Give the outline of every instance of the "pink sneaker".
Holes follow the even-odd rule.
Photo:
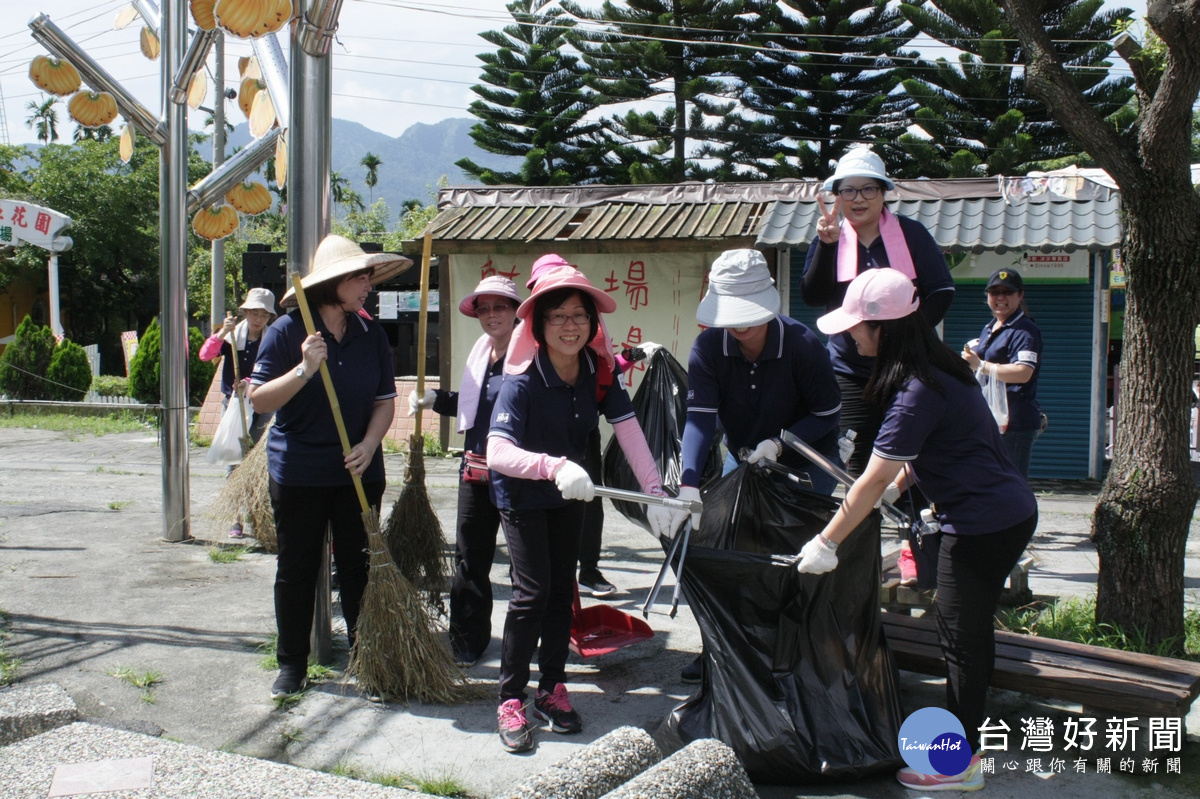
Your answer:
[[[984,779],[980,765],[980,757],[977,753],[972,758],[967,768],[958,775],[929,775],[920,773],[910,768],[902,768],[896,775],[897,780],[907,788],[915,790],[928,791],[952,790],[957,791],[973,791],[982,789],[984,785]]]
[[[916,584],[918,580],[917,569],[917,564],[910,548],[902,548],[899,557],[897,564],[900,572],[900,584],[906,586],[911,586]]]
[[[531,729],[525,713],[523,702],[519,699],[514,698],[502,702],[498,709],[498,720],[499,734],[503,745],[509,752],[516,753],[528,751],[533,745]]]
[[[538,718],[550,722],[552,732],[569,734],[581,732],[582,728],[581,718],[571,705],[566,687],[563,683],[557,683],[552,693],[538,689],[534,702],[534,715]]]

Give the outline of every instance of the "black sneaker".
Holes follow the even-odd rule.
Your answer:
[[[461,668],[469,668],[473,666],[477,663],[479,656],[469,650],[452,647],[452,656],[456,665]]]
[[[522,700],[514,698],[502,702],[498,709],[498,725],[500,738],[506,750],[513,753],[518,753],[530,750],[533,746],[532,732],[524,710]]]
[[[275,700],[293,696],[307,689],[306,667],[283,666],[279,676],[274,683],[271,690],[271,698]]]
[[[702,656],[698,655],[693,661],[682,669],[680,677],[683,683],[688,684],[699,684],[702,680]]]
[[[591,570],[587,571],[580,571],[578,581],[582,593],[588,592],[594,597],[605,597],[613,595],[617,592],[617,588],[606,580],[598,570]]]
[[[582,728],[582,722],[579,715],[573,708],[570,702],[567,690],[564,684],[558,683],[552,692],[541,690],[537,691],[534,702],[534,715],[542,720],[550,722],[551,730],[557,733],[571,734],[580,732]]]

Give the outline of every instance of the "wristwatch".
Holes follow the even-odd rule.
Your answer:
[[[299,365],[294,371],[294,374],[305,382],[307,382],[312,378],[305,373],[305,369],[303,365]]]

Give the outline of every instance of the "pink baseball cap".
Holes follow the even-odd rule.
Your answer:
[[[816,323],[818,328],[828,336],[844,332],[860,322],[892,320],[903,318],[916,311],[919,306],[919,301],[914,284],[898,270],[886,268],[872,268],[859,275],[849,284],[841,307],[821,316]]]
[[[500,275],[492,275],[482,279],[473,292],[462,299],[459,305],[459,312],[466,316],[476,318],[475,303],[476,298],[483,295],[490,295],[503,297],[513,300],[515,304],[519,306],[523,299],[518,292],[517,287],[513,281]]]
[[[554,253],[550,253],[540,257],[533,263],[531,271],[531,276],[526,284],[527,288],[532,288],[536,282],[548,273],[553,270],[565,267],[574,268],[572,264],[568,263],[562,256]]]

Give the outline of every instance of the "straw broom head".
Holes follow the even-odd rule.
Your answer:
[[[409,438],[409,458],[403,487],[393,506],[384,536],[390,554],[400,573],[424,595],[429,606],[441,614],[445,612],[442,596],[447,589],[448,571],[444,554],[445,543],[440,523],[432,506],[424,481],[423,438],[418,432]]]
[[[371,511],[363,515],[370,555],[369,579],[365,591],[356,630],[356,641],[347,671],[356,678],[363,691],[390,701],[414,699],[427,703],[456,704],[480,698],[485,688],[469,683],[460,668],[455,665],[447,643],[434,626],[427,610],[413,586],[398,570],[385,546],[377,514]]]
[[[241,515],[244,521],[249,523],[253,536],[265,551],[271,553],[279,551],[269,493],[269,478],[266,448],[267,435],[265,433],[224,482],[205,515],[214,520],[214,530],[218,533],[228,529]]]

